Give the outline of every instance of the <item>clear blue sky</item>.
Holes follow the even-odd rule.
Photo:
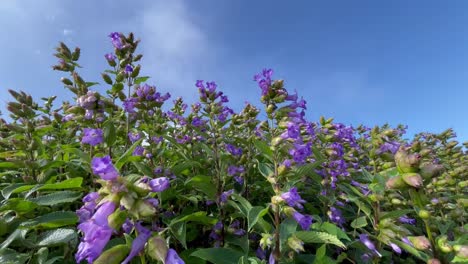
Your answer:
[[[149,84],[155,84],[163,91],[182,96],[192,103],[197,92],[193,85],[197,79],[214,80],[230,97],[232,106],[239,110],[245,101],[257,102],[260,91],[252,80],[253,75],[265,67],[274,68],[276,78],[284,78],[288,89],[295,90],[308,101],[308,117],[313,120],[323,115],[347,124],[408,124],[410,135],[420,131],[439,132],[453,126],[462,142],[468,139],[468,1],[447,1],[239,1],[133,1],[11,0],[1,0],[0,5],[0,108],[4,113],[5,102],[10,100],[7,89],[23,89],[38,98],[55,94],[64,99],[70,99],[70,95],[58,82],[63,73],[52,71],[50,67],[57,60],[51,55],[57,42],[62,40],[71,46],[79,45],[82,50],[82,74],[87,81],[100,81],[100,74],[105,68],[104,54],[112,50],[107,36],[110,31],[134,32],[142,39],[140,51],[144,53],[143,74],[153,76]],[[96,89],[104,92],[105,85]]]

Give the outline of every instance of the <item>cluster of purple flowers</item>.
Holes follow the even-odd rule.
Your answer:
[[[280,196],[289,206],[294,207],[299,209],[303,209],[303,205],[302,204],[306,202],[306,201],[302,199],[298,192],[296,187],[292,187],[289,191],[285,192]],[[312,223],[313,219],[312,217],[308,215],[304,215],[294,210],[292,214],[293,219],[300,225],[303,230],[308,230],[310,227]]]
[[[238,166],[231,165],[228,167],[228,171],[227,171],[229,176],[233,176],[236,182],[242,185],[244,181],[244,179],[242,176],[245,171],[244,167],[242,165]]]
[[[83,131],[83,137],[81,142],[85,144],[88,144],[92,146],[95,146],[103,142],[103,131],[100,129],[84,128]]]
[[[264,96],[268,94],[270,86],[272,85],[272,80],[271,78],[273,74],[273,70],[271,69],[264,69],[261,73],[254,76],[254,81],[256,81],[261,89],[262,93],[262,96]]]
[[[242,150],[243,149],[239,147],[235,147],[235,146],[230,144],[226,144],[226,149],[231,155],[236,156],[241,156],[243,152]]]

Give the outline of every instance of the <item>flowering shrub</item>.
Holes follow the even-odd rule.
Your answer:
[[[56,97],[44,98],[40,105],[25,93],[10,91],[15,101],[8,103],[11,121],[0,120],[0,175],[1,179],[0,232],[0,263],[268,263],[466,263],[468,259],[467,209],[468,142],[460,147],[451,129],[439,134],[421,133],[410,140],[404,139],[405,127],[377,126],[371,129],[364,126],[352,127],[323,118],[316,122],[305,120],[306,101],[285,88],[283,80],[274,80],[273,70],[264,70],[255,76],[265,114],[252,104],[247,104],[238,114],[228,106],[229,100],[214,82],[196,81],[195,86],[200,93],[199,101],[189,107],[180,97],[168,105],[171,95],[145,83],[150,79],[140,74],[142,55],[135,53],[139,42],[134,36],[113,32],[109,36],[115,51],[104,56],[110,68],[101,73],[107,91],[103,95],[92,89],[96,82],[87,82],[78,74],[80,49],[70,50],[63,42],[58,46],[56,56],[60,60],[52,69],[69,74],[60,81],[74,94],[75,102],[64,102],[58,107],[54,105]]]

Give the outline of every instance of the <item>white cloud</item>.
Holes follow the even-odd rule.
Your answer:
[[[183,95],[186,99],[190,96],[196,95],[196,90],[194,86],[196,79],[203,78],[203,74],[213,61],[210,51],[214,51],[206,33],[196,22],[189,12],[186,2],[180,1],[158,1],[144,11],[142,18],[142,43],[145,63],[151,70],[151,74],[155,79],[157,83],[161,84],[163,89],[169,89],[177,95]]]

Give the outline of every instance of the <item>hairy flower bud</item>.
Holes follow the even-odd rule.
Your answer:
[[[440,260],[436,259],[429,259],[427,262],[427,264],[441,264]]]
[[[118,209],[108,217],[109,226],[115,230],[119,230],[122,226],[125,221],[126,221],[127,217],[127,213],[124,211]]]
[[[303,248],[304,242],[297,237],[293,235],[289,237],[287,241],[289,247],[298,253],[302,251],[304,251],[304,246]]]
[[[403,188],[407,186],[405,182],[400,175],[393,177],[387,180],[386,184],[386,188],[389,189],[399,189]]]
[[[421,158],[422,157],[418,154],[408,154],[406,149],[404,147],[400,147],[398,151],[396,152],[395,157],[395,161],[398,169],[401,173],[412,172],[418,172]]]
[[[429,178],[431,178],[439,176],[445,169],[443,165],[437,164],[424,164],[420,166],[420,172],[419,172],[422,177],[426,179]]]
[[[420,175],[417,173],[404,173],[401,177],[405,183],[415,188],[419,188],[423,186],[423,181],[421,175]]]
[[[431,246],[431,244],[429,240],[424,236],[415,236],[411,237],[407,237],[417,250],[426,250],[430,248]]]
[[[148,254],[154,259],[159,261],[164,262],[168,251],[168,248],[164,239],[158,235],[154,236],[148,240],[147,249]]]

